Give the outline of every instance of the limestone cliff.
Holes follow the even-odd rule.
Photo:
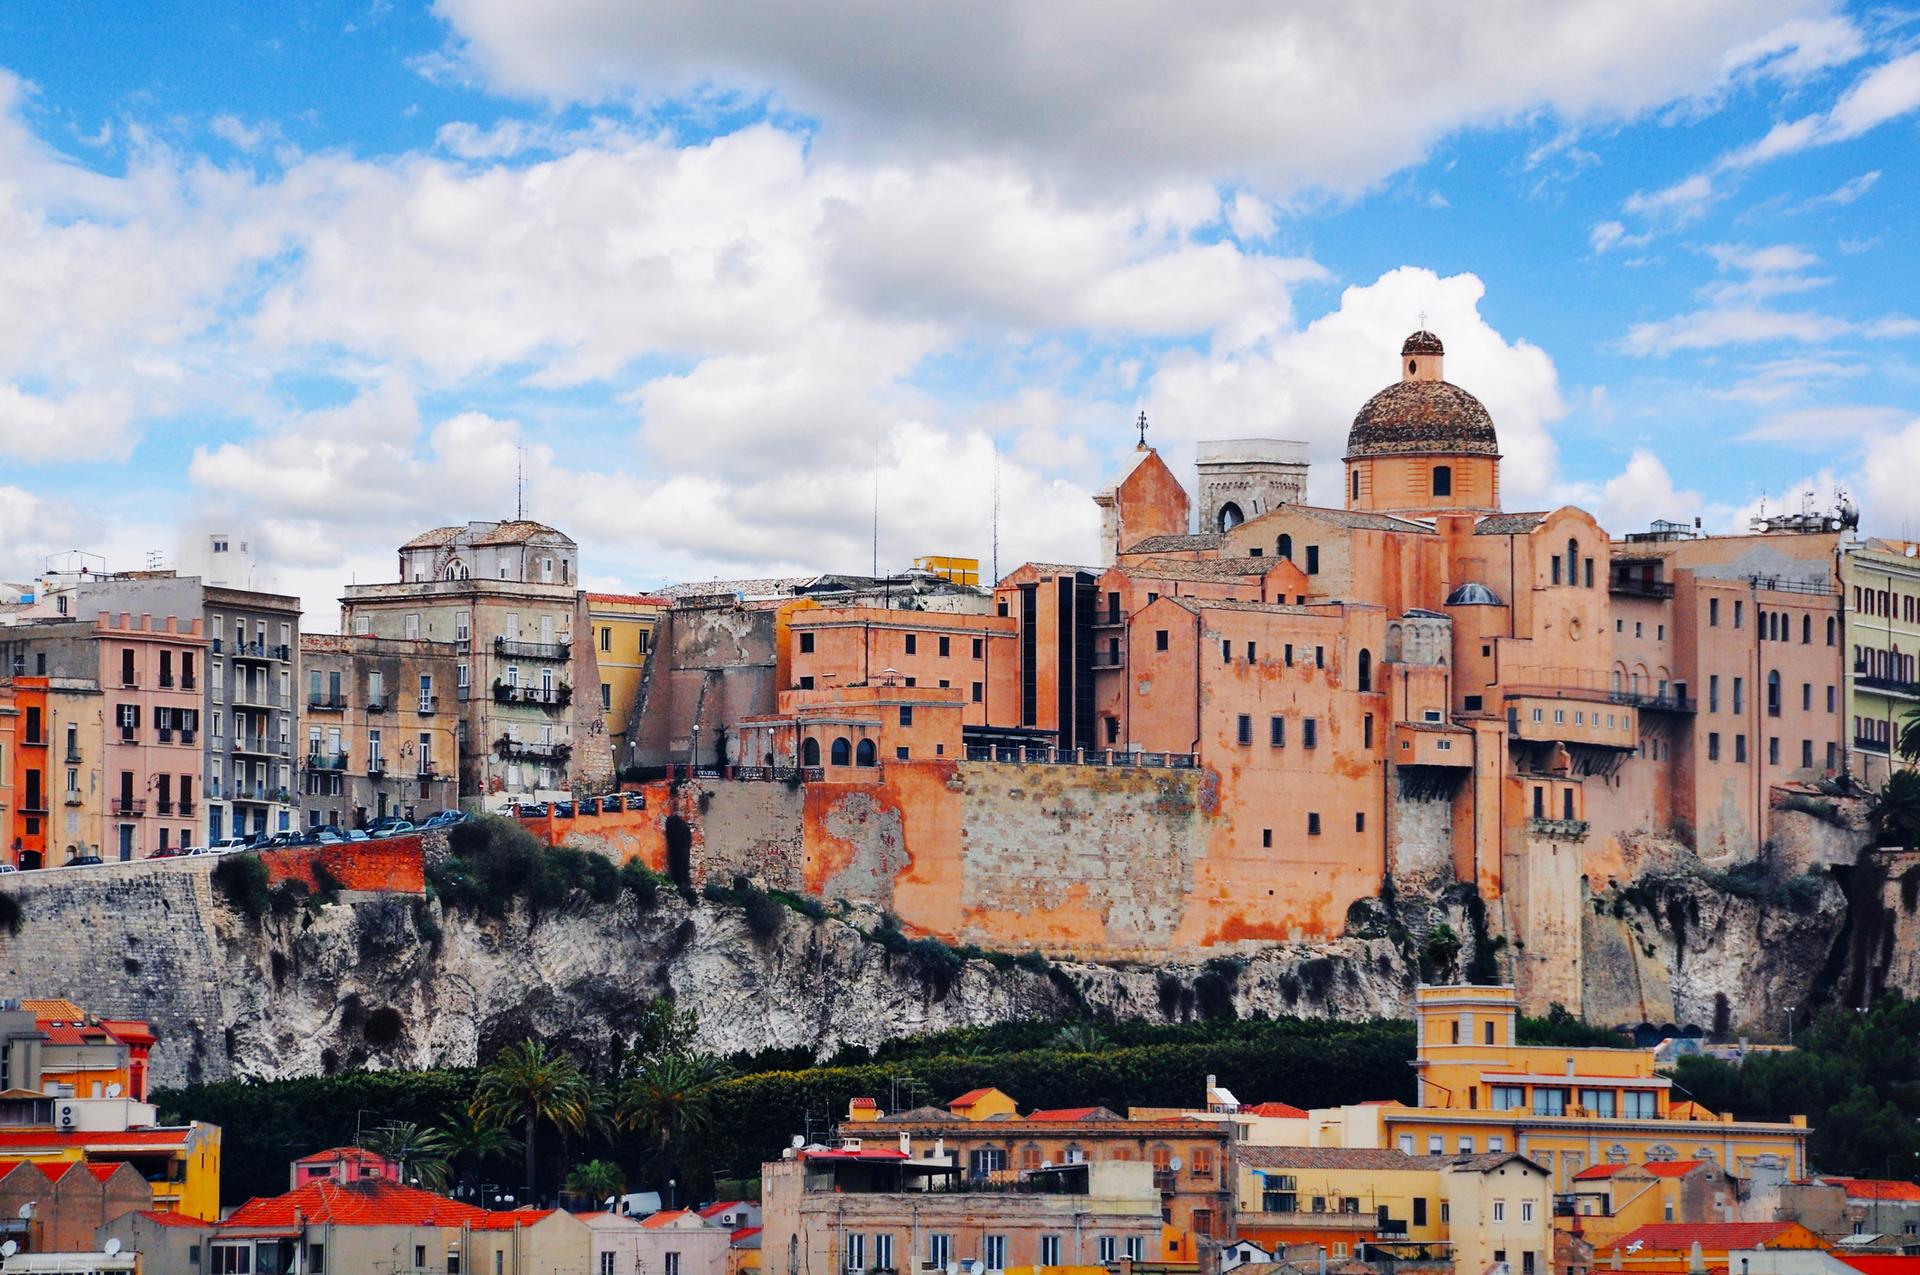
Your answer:
[[[1191,966],[1061,965],[1046,973],[971,959],[956,971],[874,943],[861,929],[879,916],[817,921],[789,912],[772,938],[756,940],[737,907],[685,902],[669,892],[649,911],[626,895],[606,906],[584,900],[535,916],[520,907],[505,921],[474,917],[405,895],[364,895],[255,921],[229,907],[201,860],[32,874],[8,885],[23,911],[19,931],[0,935],[0,983],[19,996],[76,996],[98,1013],[148,1018],[161,1036],[152,1069],[157,1085],[241,1075],[284,1078],[351,1066],[402,1067],[472,1063],[500,1043],[532,1033],[597,1053],[630,1030],[643,1006],[663,992],[699,1013],[702,1046],[719,1053],[801,1045],[824,1057],[845,1043],[871,1044],[906,1034],[1027,1017],[1060,1018],[1080,1008],[1125,1017],[1178,1018],[1233,1003],[1238,1011],[1363,1017],[1404,1013],[1411,982],[1395,948],[1384,941],[1345,940],[1321,947],[1279,946],[1256,959]]]

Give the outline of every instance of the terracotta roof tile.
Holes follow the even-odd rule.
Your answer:
[[[1822,1176],[1817,1180],[1823,1184],[1841,1187],[1849,1198],[1887,1201],[1920,1202],[1920,1184],[1899,1180],[1848,1178]]]
[[[1624,1249],[1637,1243],[1641,1250],[1688,1251],[1697,1241],[1705,1252],[1721,1252],[1737,1249],[1752,1249],[1768,1243],[1793,1226],[1790,1221],[1766,1222],[1692,1223],[1655,1223],[1642,1226],[1620,1238],[1610,1248]]]
[[[1308,1113],[1304,1110],[1282,1102],[1273,1102],[1269,1101],[1241,1108],[1242,1114],[1250,1114],[1261,1117],[1294,1119],[1305,1118]]]
[[[1395,1149],[1384,1148],[1302,1147],[1243,1146],[1236,1151],[1241,1162],[1253,1168],[1285,1168],[1379,1170],[1432,1168],[1439,1167],[1437,1159],[1412,1156]]]
[[[1490,515],[1481,519],[1475,525],[1475,535],[1521,535],[1530,532],[1545,521],[1545,514],[1538,512],[1512,512]]]
[[[1219,533],[1203,533],[1194,535],[1165,535],[1148,537],[1121,551],[1125,555],[1130,555],[1204,551],[1218,548],[1223,538]]]
[[[1121,570],[1130,577],[1137,578],[1197,581],[1232,581],[1263,576],[1284,560],[1261,557],[1234,557],[1193,560],[1154,558],[1124,566]]]
[[[977,1088],[966,1092],[952,1100],[948,1105],[955,1108],[973,1105],[996,1091],[990,1088]]]
[[[1123,1119],[1116,1112],[1101,1106],[1084,1106],[1072,1108],[1037,1110],[1029,1113],[1024,1120],[1031,1122],[1079,1122],[1093,1120],[1111,1121]]]
[[[1448,381],[1415,379],[1399,381],[1378,392],[1356,413],[1345,453],[1350,457],[1440,452],[1498,457],[1500,448],[1491,418],[1477,397]]]
[[[473,1226],[485,1230],[489,1218],[499,1216],[449,1198],[382,1179],[342,1184],[323,1178],[277,1197],[255,1197],[239,1207],[220,1224],[222,1229],[246,1229],[295,1225],[297,1221],[348,1226],[405,1225]]]

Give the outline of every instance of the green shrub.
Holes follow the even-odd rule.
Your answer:
[[[741,893],[741,903],[748,928],[755,938],[764,942],[777,935],[784,923],[786,909],[762,890],[751,887]]]
[[[652,871],[639,859],[631,859],[620,865],[618,875],[622,888],[632,893],[638,906],[644,911],[650,911],[657,907],[660,885],[663,879]]]
[[[256,852],[223,855],[211,873],[211,881],[221,892],[231,906],[256,922],[266,916],[272,906],[267,867]]]
[[[561,906],[577,890],[603,905],[617,899],[625,882],[618,868],[601,855],[568,847],[549,848],[517,821],[493,816],[483,816],[455,825],[449,836],[449,854],[427,866],[428,885],[444,906],[479,915],[505,916],[518,898],[535,911]]]

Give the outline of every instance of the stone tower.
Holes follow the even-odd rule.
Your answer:
[[[1199,442],[1196,457],[1200,515],[1198,530],[1203,534],[1224,531],[1284,504],[1301,502],[1305,500],[1308,465],[1306,445],[1302,442],[1274,439],[1237,439]]]

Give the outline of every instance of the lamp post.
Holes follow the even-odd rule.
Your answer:
[[[1794,1026],[1793,1017],[1796,1007],[1789,1004],[1786,1008],[1787,1042],[1788,1046],[1791,1048],[1793,1044],[1793,1036]]]

